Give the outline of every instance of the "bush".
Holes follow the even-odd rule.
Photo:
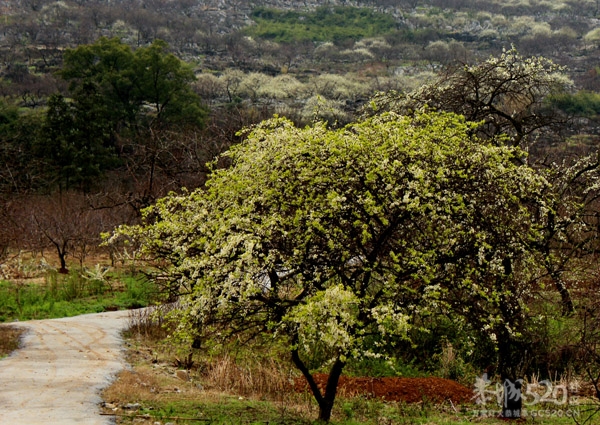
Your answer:
[[[580,91],[575,94],[565,93],[557,94],[549,96],[547,102],[550,106],[558,109],[568,114],[590,118],[600,114],[600,94],[588,91]]]

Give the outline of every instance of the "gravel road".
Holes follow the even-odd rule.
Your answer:
[[[111,417],[99,416],[100,390],[108,385],[115,374],[126,366],[123,355],[120,333],[128,324],[128,311],[119,311],[85,315],[70,318],[10,323],[27,329],[22,348],[0,362],[0,425],[72,425],[104,425],[114,423]]]

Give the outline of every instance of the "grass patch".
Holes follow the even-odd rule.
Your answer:
[[[172,422],[183,420],[187,423],[238,424],[264,423],[266,420],[273,424],[284,423],[294,424],[311,423],[310,419],[290,411],[286,404],[247,398],[206,390],[194,383],[157,375],[156,371],[146,370],[141,366],[132,371],[126,371],[120,374],[117,382],[104,393],[105,405],[105,413],[117,415],[117,423],[124,424],[136,422],[152,424],[157,421]]]
[[[393,17],[364,8],[344,7],[320,7],[311,12],[285,11],[269,8],[260,7],[255,9],[252,14],[252,18],[257,24],[244,30],[247,34],[255,37],[268,39],[278,42],[288,43],[306,41],[341,41],[350,39],[357,40],[362,38],[379,36],[389,33],[397,26]]]
[[[65,276],[53,271],[47,273],[42,282],[22,280],[16,281],[0,281],[0,322],[67,317],[90,313],[96,313],[109,310],[117,310],[144,307],[153,302],[157,293],[155,285],[143,276],[99,276],[98,274],[73,271]]]

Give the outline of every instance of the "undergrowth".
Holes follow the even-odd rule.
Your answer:
[[[0,281],[0,322],[66,317],[89,313],[96,313],[109,310],[117,310],[143,307],[149,305],[154,299],[156,295],[155,285],[143,276],[103,275],[83,270],[85,271],[72,271],[68,274],[60,274],[55,271],[49,271],[44,276],[43,281],[16,280],[12,281]]]
[[[250,345],[240,343],[236,339],[226,346],[205,341],[201,349],[178,345],[165,338],[169,333],[169,327],[162,317],[173,305],[150,310],[131,311],[129,330],[126,334],[129,361],[133,368],[121,374],[114,384],[103,393],[105,415],[114,415],[118,424],[194,423],[231,424],[312,424],[318,415],[318,408],[311,394],[294,390],[294,382],[299,375],[283,349],[274,345],[266,346],[255,342]],[[339,425],[423,425],[428,424],[463,425],[475,423],[498,425],[506,421],[493,417],[477,417],[475,405],[434,404],[425,400],[415,404],[374,399],[362,396],[350,397],[340,394],[336,402],[331,423]],[[373,371],[381,375],[397,373],[397,368],[389,370],[377,364],[367,362],[353,367],[353,373]],[[542,425],[569,425],[574,423],[563,411],[560,417],[545,418],[541,413],[534,423]]]

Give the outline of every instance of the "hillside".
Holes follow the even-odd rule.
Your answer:
[[[524,53],[541,54],[555,58],[564,63],[573,63],[573,57],[589,56],[597,46],[597,6],[595,1],[576,2],[518,1],[507,2],[466,0],[460,1],[338,1],[316,2],[268,1],[146,1],[126,0],[117,2],[28,0],[20,2],[4,0],[1,7],[5,26],[0,38],[3,54],[3,67],[10,67],[25,60],[31,65],[40,61],[46,66],[54,66],[59,59],[60,49],[92,42],[101,36],[118,37],[134,46],[147,44],[156,38],[165,39],[180,56],[195,62],[204,69],[222,69],[233,66],[259,70],[265,67],[279,69],[280,62],[293,60],[310,68],[321,62],[358,62],[350,53],[363,46],[356,46],[358,38],[332,40],[336,45],[329,55],[314,57],[316,47],[296,44],[274,45],[271,40],[246,39],[242,29],[257,24],[252,12],[259,8],[308,12],[323,6],[365,7],[395,20],[397,29],[384,35],[385,45],[368,48],[367,60],[397,64],[407,61],[422,60],[435,64],[444,64],[454,59],[468,59],[472,54],[485,56],[513,44]],[[587,71],[584,64],[579,71]],[[342,61],[335,56],[346,56]]]
[[[3,0],[0,4],[2,27],[0,34],[0,156],[0,194],[6,202],[2,215],[10,225],[0,233],[0,247],[32,249],[55,246],[62,237],[82,241],[82,256],[89,245],[97,242],[97,234],[116,224],[138,220],[141,209],[170,191],[201,186],[209,169],[204,165],[241,138],[237,131],[278,113],[302,125],[320,118],[337,127],[353,121],[370,98],[379,91],[410,92],[456,64],[481,62],[514,46],[523,56],[542,55],[565,67],[563,72],[573,81],[572,92],[586,90],[573,106],[569,97],[562,100],[564,108],[584,109],[588,120],[594,120],[600,110],[600,101],[593,92],[600,89],[600,77],[596,59],[600,40],[597,1],[406,0],[402,1],[196,1],[122,0],[109,2],[97,0]],[[118,100],[132,109],[115,122],[115,98],[98,79],[98,93],[86,93],[79,77],[64,78],[64,53],[79,46],[92,46],[102,38],[114,40],[104,46],[132,57],[148,49],[179,58],[178,73],[182,78],[180,106],[193,97],[198,118],[196,127],[153,128],[151,96],[128,84],[135,96]],[[75,215],[89,222],[86,239],[76,230],[59,227],[60,222]],[[36,218],[64,235],[48,237],[27,213],[34,204],[39,213]],[[593,131],[579,138],[574,144],[596,145]],[[51,213],[66,201],[70,207],[59,214]],[[47,108],[63,113],[51,121]],[[84,182],[70,176],[87,172]],[[140,75],[140,68],[130,68],[127,72]],[[71,122],[82,127],[72,132]],[[167,42],[158,47],[156,40]]]

